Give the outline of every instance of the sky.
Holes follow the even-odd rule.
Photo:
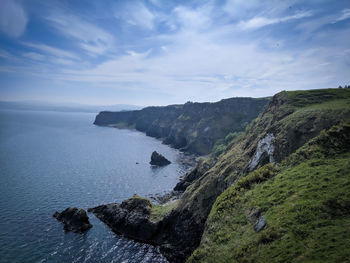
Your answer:
[[[350,0],[228,0],[190,1],[150,0],[140,1],[126,0],[82,1],[56,0],[0,0],[0,100],[38,100],[50,102],[69,102],[102,105],[116,104],[151,105],[163,105],[193,101],[215,101],[231,97],[259,97],[270,96],[282,90],[329,88],[350,84]]]

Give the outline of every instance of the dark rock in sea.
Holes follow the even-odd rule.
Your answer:
[[[115,232],[126,236],[130,238],[144,242],[148,242],[152,243],[152,239],[158,228],[158,223],[150,220],[152,205],[150,201],[135,195],[129,199],[124,201],[120,204],[118,203],[114,203],[103,205],[88,209],[89,212],[93,212],[98,218],[109,226]]]
[[[260,232],[266,225],[266,221],[264,217],[265,216],[260,216],[254,227],[254,229],[256,232]]]
[[[71,207],[66,209],[60,213],[56,211],[53,215],[57,220],[62,222],[64,225],[64,230],[67,231],[71,231],[77,233],[81,233],[86,231],[90,229],[92,226],[89,221],[89,217],[87,215],[86,211],[83,209],[79,209],[75,207]]]
[[[153,165],[160,166],[164,166],[170,164],[171,162],[162,155],[155,151],[154,151],[151,156],[151,159],[150,164]]]

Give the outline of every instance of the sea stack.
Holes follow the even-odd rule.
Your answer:
[[[155,151],[154,151],[151,156],[151,159],[150,164],[153,165],[160,166],[164,166],[170,164],[171,162],[162,155]]]

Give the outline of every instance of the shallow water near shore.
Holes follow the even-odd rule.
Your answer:
[[[181,163],[182,153],[163,144],[159,141],[136,131],[94,126],[93,121],[96,114],[84,113],[72,113],[29,111],[0,110],[0,262],[166,262],[163,256],[152,246],[138,243],[116,236],[113,232],[90,213],[89,215],[93,228],[85,234],[64,233],[62,225],[51,216],[56,210],[60,211],[71,205],[86,209],[98,205],[113,202],[119,202],[130,197],[135,193],[142,196],[168,192],[174,187],[178,180],[189,168]],[[149,164],[151,153],[155,150],[160,152],[173,163],[163,168],[152,168]]]

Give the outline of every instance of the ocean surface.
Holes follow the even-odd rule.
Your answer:
[[[84,234],[64,233],[62,224],[51,216],[56,210],[61,211],[68,207],[73,206],[85,209],[110,202],[119,202],[136,194],[143,196],[170,191],[189,167],[181,164],[182,153],[163,144],[158,140],[146,136],[141,132],[103,127],[93,125],[95,114],[32,111],[0,110],[0,262],[120,262],[124,263],[151,262],[167,262],[155,247],[134,242],[117,236],[91,213],[88,214],[94,227]],[[149,164],[151,154],[155,149],[173,162],[164,168],[153,168]]]

